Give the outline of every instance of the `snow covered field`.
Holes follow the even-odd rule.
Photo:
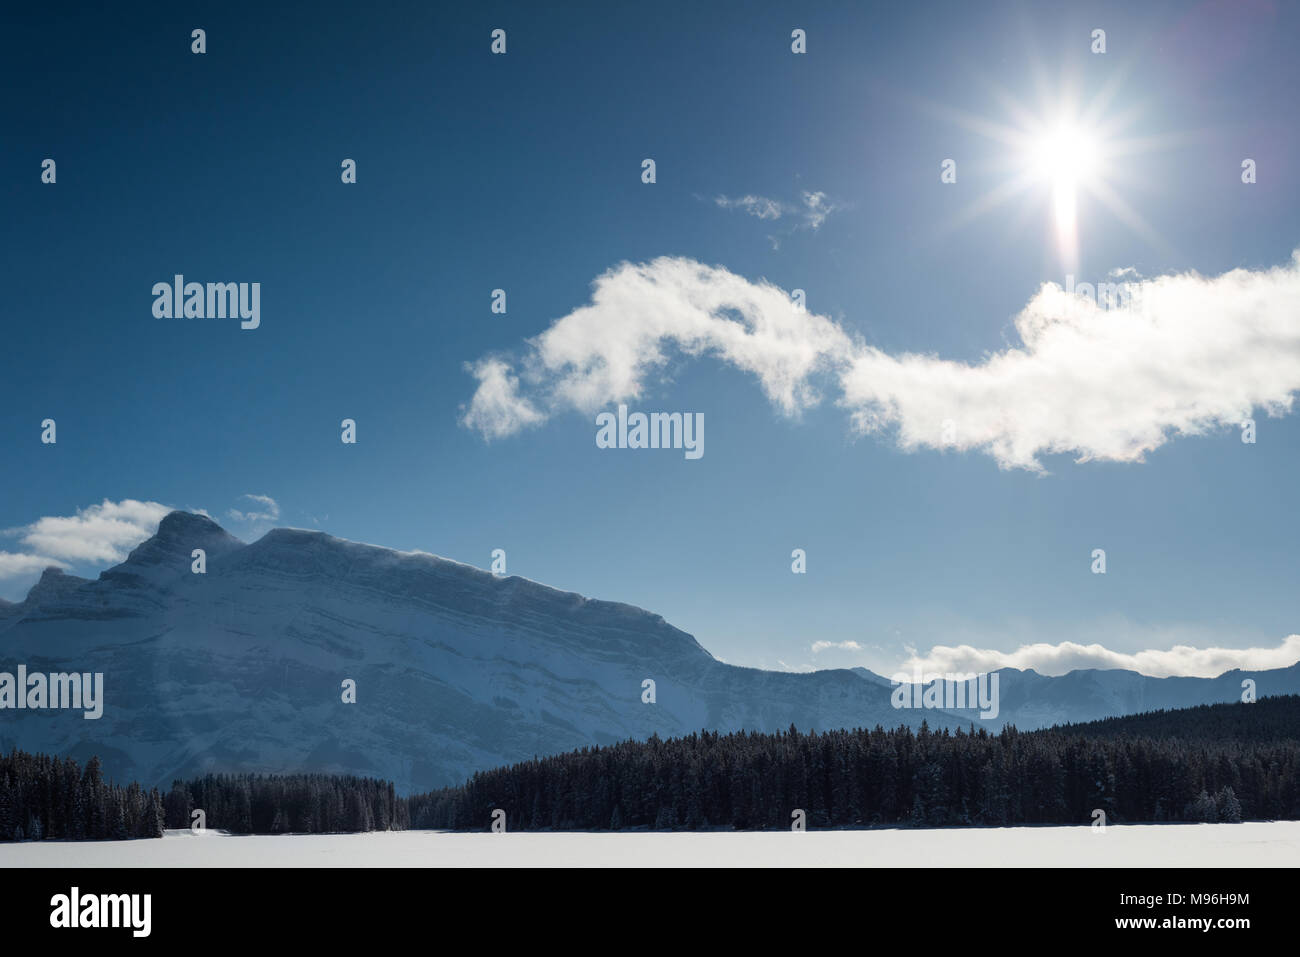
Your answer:
[[[1300,821],[1243,824],[1113,825],[1100,832],[1088,827],[1046,827],[783,832],[641,833],[562,833],[472,834],[420,831],[335,835],[235,836],[212,832],[201,836],[174,830],[161,840],[106,842],[0,844],[0,867],[86,867],[109,866],[214,867],[247,866],[367,867],[584,866],[881,866],[886,867],[993,866],[1131,867],[1136,866],[1300,866]]]

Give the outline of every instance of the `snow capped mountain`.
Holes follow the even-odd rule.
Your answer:
[[[1183,677],[1157,678],[1126,670],[1082,669],[1059,676],[1044,676],[1032,670],[998,669],[999,711],[997,717],[982,721],[975,709],[952,709],[951,713],[963,719],[959,724],[969,722],[995,730],[1009,724],[1026,730],[1156,710],[1184,708],[1204,704],[1236,702],[1242,700],[1243,680],[1254,680],[1256,696],[1300,694],[1300,663],[1287,668],[1252,672],[1233,670],[1213,678]],[[865,669],[852,669],[871,684],[890,686],[889,680]]]
[[[791,675],[719,663],[692,638],[651,613],[623,604],[592,600],[516,577],[503,578],[447,559],[353,543],[312,531],[277,529],[246,545],[204,516],[175,511],[123,562],[90,581],[49,571],[24,602],[9,606],[0,620],[0,670],[104,673],[104,717],[86,721],[79,710],[0,710],[0,746],[102,758],[110,776],[153,784],[205,771],[340,772],[389,777],[404,791],[460,783],[475,770],[623,738],[677,735],[705,728],[766,730],[920,723],[925,714],[892,709],[887,688],[874,687],[846,670]],[[192,552],[206,551],[206,574],[192,573]],[[356,681],[356,703],[343,703],[343,683]],[[654,680],[655,702],[642,702],[644,680]]]
[[[35,611],[42,605],[55,603],[67,594],[88,583],[90,580],[66,574],[60,568],[52,566],[45,569],[37,583],[32,587],[24,600],[16,603],[0,600],[0,630],[7,624]]]
[[[103,673],[103,717],[88,721],[79,709],[0,710],[0,747],[101,758],[110,777],[166,786],[173,778],[211,771],[356,773],[392,779],[403,792],[460,783],[476,770],[592,745],[699,731],[810,729],[980,724],[976,713],[893,708],[889,680],[860,669],[797,673],[771,672],[719,663],[690,636],[638,607],[592,599],[422,553],[408,553],[345,541],[314,531],[278,529],[247,545],[202,515],[174,511],[123,562],[89,581],[50,568],[23,602],[0,604],[0,671]],[[1083,671],[1057,678],[1006,669],[1000,673],[1000,715],[990,726],[1011,722],[1022,728],[1239,698],[1242,674],[1232,672],[1215,679],[1154,679],[1128,672]],[[1255,674],[1260,694],[1300,692],[1300,667]],[[206,573],[192,572],[194,549],[205,551]],[[355,681],[355,703],[343,703],[344,682]],[[642,701],[644,680],[654,681],[655,702]]]

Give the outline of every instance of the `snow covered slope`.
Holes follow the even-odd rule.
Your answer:
[[[106,702],[102,719],[85,721],[80,711],[0,711],[0,745],[85,758],[99,753],[110,777],[162,784],[202,771],[341,772],[388,777],[403,791],[460,783],[474,770],[630,737],[677,735],[699,730],[814,728],[935,723],[935,714],[893,710],[887,689],[871,685],[847,670],[790,675],[719,663],[690,636],[637,607],[585,598],[515,577],[502,578],[454,561],[348,542],[317,532],[278,528],[247,546],[201,515],[173,511],[127,559],[92,582],[48,571],[26,601],[0,609],[0,670],[103,672]],[[207,574],[190,572],[194,548],[206,550]],[[356,681],[356,704],[341,702],[343,680]],[[656,682],[656,703],[642,703],[642,681]]]
[[[87,721],[78,710],[0,710],[0,746],[102,759],[110,777],[166,786],[173,777],[212,771],[357,773],[392,779],[403,792],[460,783],[475,770],[631,737],[678,735],[700,730],[824,729],[860,726],[963,726],[975,716],[891,707],[889,682],[860,669],[795,674],[736,667],[717,661],[690,636],[640,608],[588,598],[421,553],[405,553],[341,540],[318,532],[279,528],[245,545],[202,515],[174,511],[125,561],[90,581],[49,569],[23,602],[0,604],[0,670],[103,672],[104,717]],[[1242,675],[1233,672],[1216,679],[1154,679],[1128,672],[1085,671],[1051,679],[1032,672],[1002,671],[1000,725],[1009,720],[1021,728],[1239,698]],[[1300,693],[1300,666],[1254,675],[1261,694]],[[190,572],[194,548],[207,552],[207,574]],[[341,701],[344,679],[356,681],[356,704]],[[655,681],[656,703],[642,703],[642,681]]]

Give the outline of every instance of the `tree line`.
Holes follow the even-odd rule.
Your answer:
[[[408,801],[396,795],[393,783],[369,778],[313,774],[291,775],[209,775],[187,781],[176,781],[164,797],[156,788],[146,792],[137,782],[122,787],[104,780],[99,757],[91,757],[83,770],[75,760],[13,750],[8,756],[0,752],[0,841],[55,840],[115,840],[162,837],[165,828],[189,828],[198,820],[206,827],[244,834],[317,833],[404,829],[409,826]]]
[[[357,776],[217,774],[176,782],[165,796],[134,783],[123,787],[104,780],[97,756],[85,763],[15,750],[0,757],[0,840],[97,840],[163,836],[163,829],[191,827],[198,809],[205,827],[246,834],[321,833],[408,829],[486,830],[496,809],[504,810],[509,830],[734,829],[790,828],[792,812],[802,809],[809,827],[1088,824],[1101,809],[1108,823],[1300,818],[1300,695],[1139,715],[1029,732],[1008,727],[999,732],[892,729],[723,734],[707,731],[678,738],[620,742],[477,773],[463,786],[400,798],[391,782]]]
[[[83,770],[74,759],[27,753],[16,749],[7,755],[0,753],[0,841],[49,840],[118,840],[162,836],[164,823],[163,801],[157,789],[146,791],[136,782],[123,787],[104,781],[99,757],[90,757]]]
[[[508,830],[729,828],[746,829],[790,828],[792,812],[803,809],[809,827],[1087,824],[1100,808],[1109,823],[1300,818],[1300,696],[1137,716],[1124,732],[1124,718],[1107,721],[1095,737],[1069,727],[1023,732],[1009,726],[1000,732],[892,729],[724,734],[707,731],[675,739],[624,742],[521,763],[475,774],[466,784],[409,798],[412,827],[477,831],[489,826],[494,809],[505,810]]]
[[[406,829],[409,825],[407,800],[396,795],[392,782],[353,776],[314,774],[276,775],[240,774],[212,774],[188,781],[175,781],[165,800],[167,828],[191,827],[195,809],[203,810],[204,826],[242,834],[327,833]]]

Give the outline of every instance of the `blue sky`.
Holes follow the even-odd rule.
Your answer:
[[[909,416],[861,434],[833,372],[809,378],[820,398],[788,416],[738,363],[665,346],[666,363],[640,375],[630,408],[704,413],[707,453],[694,462],[671,450],[598,450],[593,412],[618,406],[612,392],[590,410],[547,405],[546,422],[490,439],[462,422],[479,384],[466,366],[496,356],[524,375],[518,399],[545,406],[558,377],[527,378],[528,343],[591,301],[593,281],[618,265],[675,257],[721,268],[751,288],[805,289],[808,310],[862,348],[897,358],[913,352],[980,370],[991,355],[1024,346],[1014,320],[1046,283],[1065,283],[1048,177],[979,215],[963,215],[1010,180],[1025,152],[988,133],[1031,114],[1053,124],[1064,100],[1098,107],[1098,125],[1118,128],[1104,179],[1131,216],[1081,193],[1075,275],[1095,282],[1124,267],[1143,277],[1285,268],[1300,240],[1295,96],[1300,9],[1284,4],[940,4],[869,10],[848,3],[664,5],[541,10],[532,5],[299,7],[276,12],[229,4],[110,13],[5,12],[3,125],[5,346],[0,352],[1,552],[54,557],[30,532],[38,521],[128,499],[206,510],[242,538],[284,524],[488,566],[492,548],[506,549],[509,573],[655,610],[728,662],[777,668],[865,665],[885,672],[939,644],[1010,653],[1028,642],[1100,644],[1120,655],[1175,647],[1274,648],[1296,631],[1295,492],[1300,423],[1253,404],[1300,388],[1295,314],[1270,319],[1274,339],[1231,332],[1277,306],[1256,290],[1173,283],[1153,341],[1112,328],[1086,359],[1012,395],[1031,405],[1046,397],[1060,419],[1034,427],[1082,444],[1012,464],[988,448],[899,447]],[[260,281],[262,324],[154,318],[151,287],[178,272],[195,281]],[[1173,405],[1211,411],[1191,436],[1170,427],[1140,461],[1077,452],[1113,449],[1116,428],[1163,401],[1163,373],[1184,384]],[[1254,445],[1220,414],[1236,382],[1258,425]],[[1105,414],[1070,417],[1069,387],[1112,397]],[[1191,369],[1183,346],[1212,338],[1223,365]],[[13,559],[0,596],[21,598],[37,572]],[[925,375],[893,366],[905,405],[927,390]],[[277,518],[239,522],[229,511],[258,511],[248,494],[273,498]],[[749,196],[773,202],[783,215],[765,220],[735,202]],[[357,420],[358,444],[339,442],[342,418]],[[490,32],[507,30],[507,55],[490,55]],[[807,550],[808,574],[791,574],[791,549]],[[40,443],[42,419],[57,420],[58,444]],[[190,53],[192,28],[207,30],[207,53]],[[357,160],[357,184],[340,183],[342,159]],[[64,559],[75,572],[93,575],[105,562]],[[807,54],[791,53],[791,29],[807,30]],[[1092,549],[1107,550],[1107,574],[1091,574]],[[1241,183],[1241,158],[1257,161],[1258,182]],[[943,159],[957,159],[957,183],[939,182]],[[1048,650],[1007,660],[1031,664],[1060,659]],[[494,288],[507,291],[507,314],[490,312]],[[1089,52],[1094,28],[1106,30],[1107,53]],[[44,158],[57,160],[57,183],[40,182]],[[597,316],[616,341],[622,314]],[[645,157],[656,160],[656,183],[640,181]],[[1285,275],[1266,294],[1294,289]]]

